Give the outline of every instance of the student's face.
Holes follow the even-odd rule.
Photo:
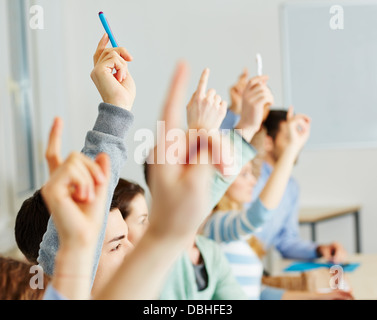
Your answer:
[[[252,172],[252,163],[248,162],[242,169],[240,173],[235,180],[231,186],[227,189],[226,195],[232,200],[242,205],[246,203],[251,202],[252,198],[252,193],[257,180],[254,176]]]
[[[109,213],[105,236],[102,250],[95,279],[93,285],[92,293],[94,294],[100,291],[120,266],[123,261],[125,256],[132,251],[134,247],[128,239],[128,227],[121,214],[118,209],[114,209]]]
[[[144,196],[139,193],[132,201],[130,207],[130,213],[125,220],[128,226],[129,231],[128,236],[129,241],[135,246],[140,240],[144,234],[146,230],[149,225],[148,211],[148,207]]]

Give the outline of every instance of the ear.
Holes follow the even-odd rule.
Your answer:
[[[272,138],[273,137],[271,137],[267,135],[266,136],[264,140],[264,149],[266,153],[269,153],[273,151],[274,149],[274,142]]]

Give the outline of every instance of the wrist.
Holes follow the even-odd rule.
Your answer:
[[[71,300],[82,300],[90,298],[90,292],[91,288],[94,254],[94,250],[87,250],[84,248],[61,246],[56,256],[55,263],[55,268],[52,281],[53,287],[62,295]]]
[[[290,163],[291,161],[293,165],[299,155],[300,149],[296,147],[296,146],[292,144],[293,145],[289,145],[284,149],[283,153],[287,158],[288,156]]]
[[[260,129],[253,125],[249,125],[242,122],[242,118],[241,120],[235,128],[236,130],[240,130],[241,135],[245,138],[244,139],[250,143],[256,132]]]
[[[229,106],[229,110],[233,112],[234,114],[239,115],[241,114],[242,109],[241,107],[236,105],[237,104],[232,103],[230,107]]]
[[[176,232],[171,232],[164,230],[160,230],[159,228],[155,227],[151,224],[148,229],[146,236],[153,243],[157,243],[163,245],[167,245],[168,247],[185,248],[192,238],[192,234],[188,232],[185,234],[180,233]]]
[[[110,99],[103,99],[103,102],[107,104],[109,104],[113,106],[118,107],[125,110],[130,111],[132,110],[133,104],[129,104],[121,101]]]
[[[57,253],[56,258],[57,266],[59,262],[59,265],[63,268],[60,268],[61,271],[76,270],[80,271],[81,270],[87,270],[86,268],[82,268],[88,263],[91,264],[94,258],[94,254],[96,249],[96,246],[92,244],[90,245],[76,245],[78,244],[73,245],[62,243]]]

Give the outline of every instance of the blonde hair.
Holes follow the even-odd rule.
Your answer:
[[[264,140],[266,136],[266,130],[262,127],[253,138],[251,142],[253,146],[257,151],[256,157],[251,161],[252,165],[252,172],[256,179],[258,179],[260,175],[263,162],[264,154]],[[221,211],[238,211],[243,210],[243,205],[229,198],[229,197],[226,193],[222,198],[216,206],[212,214],[216,214],[216,212]],[[261,260],[266,253],[266,252],[262,243],[255,236],[251,236],[248,242],[250,246],[258,256]]]

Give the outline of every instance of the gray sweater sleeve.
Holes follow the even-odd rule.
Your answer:
[[[126,135],[133,123],[134,117],[129,111],[123,109],[109,104],[101,103],[99,107],[99,114],[93,129],[87,133],[84,147],[82,153],[94,160],[99,153],[105,153],[109,155],[111,162],[111,177],[109,186],[103,225],[100,235],[95,255],[95,259],[93,267],[93,274],[92,281],[94,279],[101,253],[107,222],[107,218],[110,208],[114,190],[118,182],[121,170],[127,158],[127,154],[124,140]],[[50,218],[46,232],[43,237],[40,247],[39,253],[38,262],[46,274],[52,275],[54,270],[55,257],[59,247],[59,243],[58,234],[53,222],[52,218]]]

